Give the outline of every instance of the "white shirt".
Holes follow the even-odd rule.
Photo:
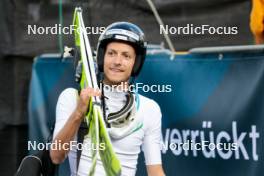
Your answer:
[[[161,139],[161,112],[158,104],[154,101],[146,97],[139,95],[139,99],[140,105],[136,115],[143,119],[143,127],[135,132],[121,139],[117,140],[111,138],[112,145],[122,166],[122,176],[135,176],[138,156],[141,150],[141,146],[144,153],[146,166],[147,165],[161,164],[161,153],[160,149]],[[53,136],[55,137],[65,124],[70,116],[76,108],[78,99],[78,90],[71,88],[66,88],[60,95],[57,103],[56,110],[56,122]],[[86,176],[88,175],[91,163],[91,151],[86,148],[82,152],[81,158],[79,164],[78,175],[82,176]],[[110,112],[113,112],[120,109],[116,104],[119,102],[121,104],[125,103],[124,94],[120,93],[119,99],[117,93],[104,92],[109,99],[105,99],[105,100]],[[77,159],[76,149],[72,149],[68,155],[70,164],[71,176],[76,175],[76,157]],[[103,166],[100,158],[97,162],[95,174],[97,176],[104,176],[105,174]],[[83,145],[89,146],[90,141],[88,137],[85,137]],[[77,140],[76,134],[74,140]],[[111,101],[115,103],[111,103]]]

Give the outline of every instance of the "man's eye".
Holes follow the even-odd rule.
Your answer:
[[[131,58],[130,55],[126,54],[124,54],[124,56],[126,59],[130,59]]]
[[[111,51],[109,51],[106,53],[110,56],[113,56],[115,54]]]

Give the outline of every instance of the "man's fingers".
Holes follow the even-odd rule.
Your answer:
[[[83,93],[86,98],[88,95],[88,97],[95,96],[101,96],[101,91],[98,89],[94,89],[89,87],[87,88],[83,89],[81,93],[82,95]]]
[[[101,91],[99,89],[96,89],[94,90],[95,96],[101,96]]]

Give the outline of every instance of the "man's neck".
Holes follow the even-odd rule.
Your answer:
[[[117,83],[111,82],[105,79],[103,81],[104,84],[112,87],[113,88],[118,88],[118,90],[120,90],[127,91],[129,88],[129,84],[128,80],[126,81],[121,82]]]

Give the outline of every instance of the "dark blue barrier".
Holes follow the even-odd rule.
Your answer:
[[[170,60],[170,56],[165,53],[148,55],[142,72],[135,82],[150,85],[159,85],[159,92],[145,92],[143,86],[139,92],[156,100],[160,105],[163,115],[163,164],[166,175],[191,176],[195,175],[222,176],[260,176],[263,170],[264,144],[263,138],[264,120],[264,54],[258,53],[194,54],[176,55],[175,60]],[[49,128],[54,122],[55,106],[59,93],[66,87],[75,87],[73,65],[71,60],[61,61],[59,56],[39,56],[35,61],[33,66],[29,105],[29,140],[43,141],[48,136]],[[138,175],[145,175],[144,157],[140,156],[139,160]],[[228,150],[213,149],[218,144],[224,145],[218,146]],[[203,150],[199,150],[199,144],[205,144]]]

